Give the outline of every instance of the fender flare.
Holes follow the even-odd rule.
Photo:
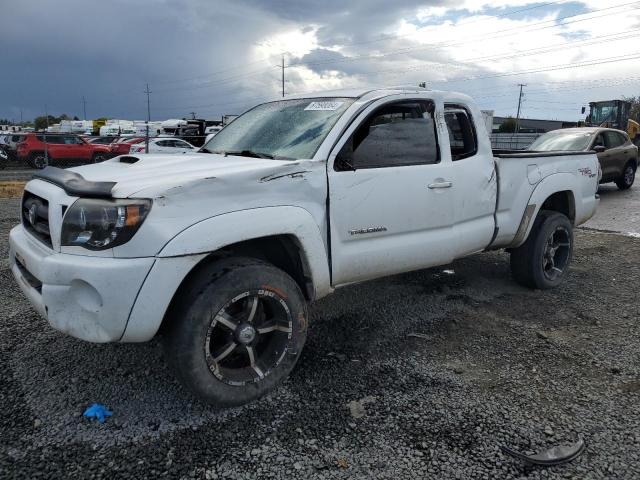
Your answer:
[[[278,206],[241,210],[212,217],[192,225],[175,236],[162,249],[156,257],[173,257],[214,252],[232,244],[248,240],[277,235],[292,235],[301,246],[301,253],[311,276],[316,299],[323,297],[331,292],[328,256],[321,232],[313,216],[305,208],[293,206]]]
[[[552,195],[559,192],[569,191],[573,197],[576,214],[576,218],[581,218],[577,210],[579,207],[576,201],[577,195],[577,181],[573,173],[557,173],[548,176],[538,183],[530,197],[522,217],[520,224],[513,241],[507,248],[516,248],[522,245],[527,239],[544,202]]]

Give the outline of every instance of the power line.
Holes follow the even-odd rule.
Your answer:
[[[482,23],[497,18],[501,18],[526,11],[537,9],[557,4],[561,4],[572,0],[560,0],[558,1],[550,2],[525,8],[486,18],[479,19],[466,22],[460,22],[450,27],[454,28],[471,24]],[[341,48],[360,45],[375,43],[392,39],[404,38],[414,36],[416,32],[407,34],[387,35],[381,38],[367,41],[355,42],[347,44],[339,44]]]
[[[532,29],[528,28],[539,25],[560,20],[591,14],[639,3],[638,1],[634,1],[619,5],[593,10],[589,12],[565,16],[554,19],[534,23],[525,28],[517,27],[497,31],[496,34],[509,33],[506,35],[478,35],[461,42],[442,42],[426,46],[416,47],[409,47],[402,49],[376,54],[366,54],[338,59],[312,62],[301,62],[290,64],[286,67],[289,68],[299,66],[312,66],[350,62],[365,59],[370,59],[385,58],[390,56],[399,55],[425,50],[430,50],[443,47],[448,47],[464,45],[479,40],[483,41],[542,30],[595,19],[629,12],[613,12],[602,15],[555,24]]]
[[[269,63],[272,61],[268,58],[264,58],[247,63],[240,64],[215,71],[207,74],[179,79],[175,79],[155,82],[157,84],[165,84],[186,82],[206,78],[230,71],[261,63]],[[481,23],[496,18],[501,18],[523,12],[558,4],[562,4],[572,0],[558,0],[528,7],[485,18],[480,19],[467,22],[462,22],[453,26],[453,28],[470,24]],[[343,48],[353,46],[374,43],[396,38],[401,38],[413,36],[415,32],[410,34],[390,35],[377,39],[367,41],[347,43],[339,45]],[[293,55],[292,51],[286,51],[284,54]]]
[[[462,82],[504,77],[534,73],[538,73],[584,67],[625,61],[640,58],[640,52],[635,52],[630,54],[613,57],[609,57],[606,59],[596,59],[580,62],[554,65],[538,69],[532,69],[479,76],[453,78],[444,80],[433,80],[432,83],[443,83]],[[394,70],[398,73],[386,76],[388,77],[396,77],[404,74],[407,72]]]
[[[369,58],[383,58],[389,56],[404,54],[422,50],[428,50],[441,47],[460,46],[474,41],[479,38],[485,40],[523,33],[522,27],[509,28],[494,33],[505,33],[517,30],[517,32],[506,35],[488,37],[485,35],[476,36],[461,42],[442,42],[424,47],[409,47],[404,49],[378,54],[369,54],[343,58],[336,60],[329,60],[314,62],[301,62],[285,65],[285,69],[300,66],[312,66],[326,64],[349,62]],[[202,84],[189,87],[190,89],[199,88],[197,89],[207,88],[231,82],[240,78],[260,75],[271,70],[269,67],[232,75],[224,78],[207,81]],[[529,27],[556,21],[590,14],[622,7],[640,2],[636,1],[613,6],[592,10],[589,12],[570,15],[550,20],[546,20],[529,25]],[[184,81],[194,80],[198,78],[205,78],[212,75],[259,63],[267,59],[264,59],[239,66],[231,67],[217,71],[210,75],[197,77],[191,77],[191,79],[184,79]],[[553,25],[549,25],[541,28],[553,28],[581,21],[585,21],[606,16],[624,12],[615,12],[609,14],[566,22]],[[183,90],[183,86],[158,90],[158,92],[166,92]],[[173,80],[164,83],[175,83],[179,80]],[[455,25],[450,28],[455,28],[459,25]],[[524,32],[533,31],[525,29]],[[559,2],[551,2],[551,4]]]
[[[634,37],[640,36],[640,31],[636,30],[631,31],[600,36],[589,40],[579,40],[572,42],[567,42],[546,47],[540,47],[528,50],[522,50],[512,53],[480,57],[468,58],[458,61],[453,65],[450,63],[445,63],[434,61],[428,61],[428,64],[423,64],[403,69],[402,72],[419,71],[436,64],[448,68],[459,68],[470,67],[477,68],[477,65],[469,63],[481,60],[502,60],[549,53],[559,50],[566,50],[567,48],[574,48],[607,42],[623,40]],[[397,68],[382,70],[376,70],[376,74],[391,72],[398,72]],[[611,36],[623,34],[626,36],[612,39]],[[567,45],[576,44],[569,47]]]
[[[269,71],[273,71],[273,67],[270,67],[234,75],[213,81],[204,82],[201,84],[193,86],[188,86],[189,90],[207,88],[231,82],[238,79],[261,75]],[[183,86],[158,90],[155,92],[159,93],[175,91],[182,91],[186,88]]]
[[[189,87],[189,91],[196,89],[206,89],[236,81],[236,80],[261,75],[272,70],[269,68],[265,68],[239,74],[232,75],[227,77],[205,82],[205,83]],[[389,52],[382,55],[386,56],[398,54],[408,53],[412,51],[436,48],[439,46],[456,46],[471,42],[475,37],[473,38],[463,42],[451,43],[443,42],[425,47],[415,47],[411,49],[406,49],[394,52]],[[595,13],[602,11],[621,7],[632,4],[636,4],[640,2],[630,2],[624,4],[590,11],[590,12],[562,17],[558,19],[545,21],[536,23],[531,26],[567,18]],[[371,58],[378,57],[381,55],[366,55],[368,56],[350,57],[332,61],[335,62],[351,61],[368,57]],[[184,91],[184,86],[165,89],[158,91],[161,93],[175,91]],[[604,16],[617,14],[621,12],[615,12],[603,15],[576,20],[577,21],[584,21],[602,17]],[[555,25],[550,25],[541,28],[550,28],[562,26],[572,22],[566,22]],[[292,64],[290,65],[285,65],[284,68],[294,67],[303,64]],[[230,67],[230,68],[218,71],[221,72],[231,70],[239,67]],[[496,33],[504,33],[514,29],[508,29]],[[542,50],[547,49],[550,47],[540,47],[536,50]],[[582,40],[578,42],[584,42],[591,43],[592,41],[586,40]],[[484,37],[484,39],[498,38],[496,36],[490,37]],[[311,67],[312,63],[308,62],[304,64]],[[536,54],[534,51],[528,55]],[[619,33],[609,35],[619,35]],[[251,63],[261,63],[259,61]],[[452,67],[448,63],[447,67]],[[554,4],[559,2],[550,2]],[[316,65],[321,62],[315,62]],[[541,51],[540,53],[545,53]],[[397,71],[397,69],[392,70]]]

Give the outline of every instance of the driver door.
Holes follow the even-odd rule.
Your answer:
[[[338,285],[451,262],[455,254],[455,240],[453,236],[453,201],[451,193],[450,162],[441,157],[438,144],[439,130],[444,127],[436,125],[434,103],[425,99],[408,100],[404,99],[391,102],[387,99],[375,103],[364,111],[345,133],[332,152],[328,164],[332,283]]]

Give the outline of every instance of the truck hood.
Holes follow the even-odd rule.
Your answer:
[[[111,194],[116,198],[124,198],[134,196],[157,197],[176,187],[185,187],[190,184],[212,179],[237,180],[241,182],[249,180],[265,181],[306,171],[304,164],[308,165],[313,162],[308,160],[294,161],[287,161],[201,153],[192,154],[152,154],[120,156],[98,164],[88,165],[69,169],[81,174],[86,180],[116,182]]]

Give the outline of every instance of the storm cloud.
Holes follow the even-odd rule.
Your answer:
[[[238,113],[260,101],[279,96],[281,87],[280,61],[285,55],[286,94],[329,88],[426,82],[435,88],[450,88],[476,94],[482,106],[507,115],[515,109],[517,82],[530,82],[524,108],[529,116],[576,118],[579,107],[594,95],[605,98],[634,94],[637,84],[621,82],[616,90],[604,81],[587,91],[578,82],[609,77],[626,78],[634,74],[633,66],[627,63],[584,70],[534,71],[543,67],[601,58],[612,50],[591,48],[559,49],[556,45],[613,33],[608,27],[614,20],[620,32],[637,24],[639,15],[627,11],[624,17],[578,23],[572,28],[553,20],[599,8],[602,1],[584,0],[549,6],[530,0],[496,1],[475,0],[391,1],[386,0],[324,1],[298,0],[173,1],[165,0],[110,1],[80,0],[6,2],[2,9],[3,20],[0,35],[3,57],[0,81],[0,117],[30,119],[45,112],[83,116],[81,97],[87,99],[87,117],[146,118],[145,84],[151,85],[151,114],[154,119],[184,117],[193,112],[200,117],[213,118],[226,113]],[[498,31],[511,29],[519,34],[491,40]],[[550,47],[547,53],[537,56],[527,53],[535,47]],[[550,20],[552,29],[537,24]],[[531,71],[524,76],[511,76],[520,71]],[[509,52],[524,52],[510,58]]]

